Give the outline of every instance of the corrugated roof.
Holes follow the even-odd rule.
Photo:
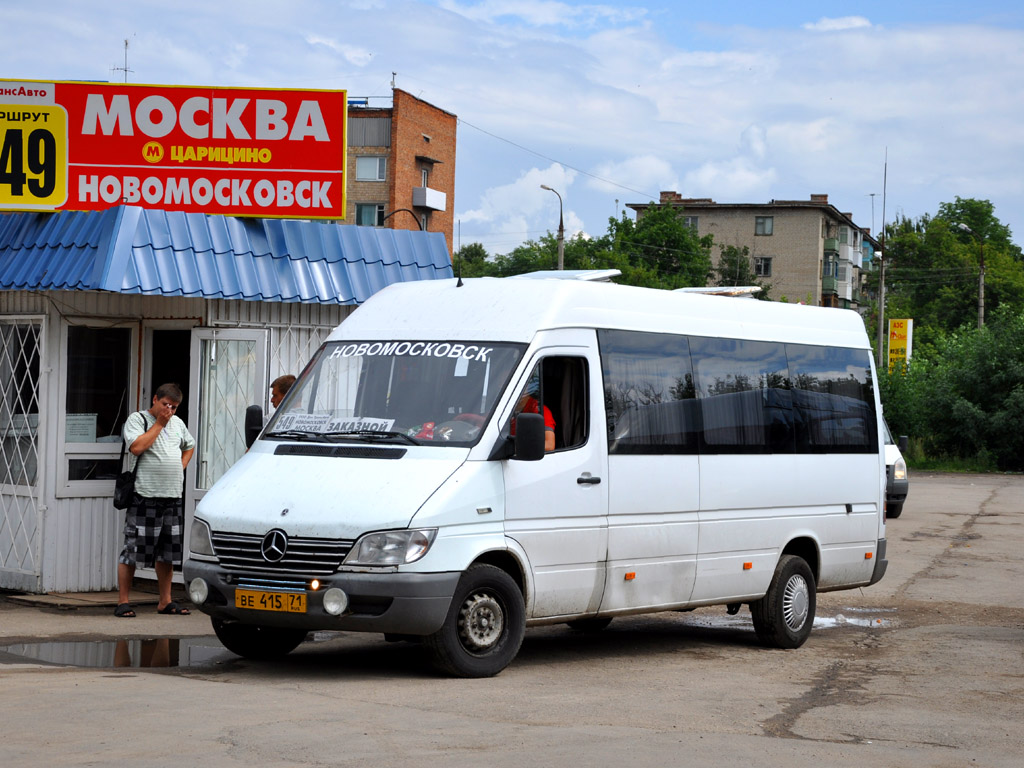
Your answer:
[[[123,206],[100,212],[12,213],[0,215],[0,290],[99,290],[150,295],[358,305],[382,288],[396,282],[450,278],[454,275],[443,234],[290,220],[233,218]]]

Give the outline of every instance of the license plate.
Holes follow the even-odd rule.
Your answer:
[[[306,594],[268,592],[242,589],[235,589],[235,607],[256,610],[302,613],[306,612]]]

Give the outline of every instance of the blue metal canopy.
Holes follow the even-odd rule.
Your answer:
[[[99,212],[11,213],[0,215],[0,290],[97,290],[133,294],[351,305],[360,303],[391,283],[449,278],[454,275],[443,234],[290,220],[214,216],[122,206]]]

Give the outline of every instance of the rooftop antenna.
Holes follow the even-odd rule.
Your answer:
[[[128,83],[128,73],[133,72],[128,65],[128,58],[129,40],[127,37],[124,41],[124,67],[119,67],[115,66],[111,68],[111,72],[122,71],[124,74],[124,82]]]

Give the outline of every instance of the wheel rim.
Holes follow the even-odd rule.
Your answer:
[[[788,628],[793,631],[801,629],[807,620],[810,602],[810,595],[807,581],[801,575],[794,575],[786,584],[783,596],[782,605],[783,618]]]
[[[502,635],[505,625],[504,612],[502,606],[495,596],[487,593],[473,593],[465,600],[460,611],[459,620],[459,638],[466,649],[474,653],[482,653],[492,649],[498,642]]]

